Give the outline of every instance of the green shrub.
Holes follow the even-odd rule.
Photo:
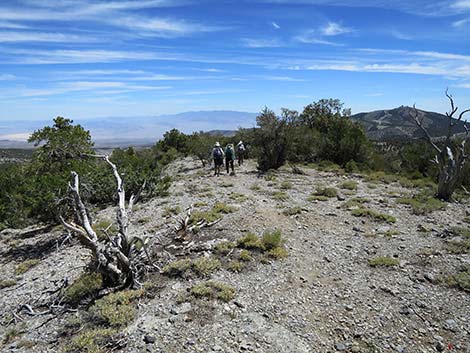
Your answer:
[[[205,281],[207,282],[202,282],[192,287],[190,291],[191,295],[197,298],[201,298],[216,299],[226,302],[228,302],[235,298],[236,292],[235,288],[226,284],[214,281]]]
[[[344,181],[346,182],[341,183],[340,188],[350,190],[357,190],[358,183],[355,181]]]
[[[344,168],[346,172],[351,173],[358,173],[360,170],[357,164],[354,160],[351,160],[347,162]]]
[[[322,196],[330,198],[337,197],[338,193],[337,189],[333,187],[320,187],[311,195],[314,196]]]
[[[0,289],[11,287],[17,284],[16,280],[11,279],[7,279],[5,280],[0,280]]]
[[[249,251],[245,249],[246,250],[242,250],[239,255],[239,259],[242,261],[248,262],[253,260],[253,259],[250,252]]]
[[[91,298],[96,295],[103,286],[103,282],[101,274],[94,272],[90,273],[85,273],[75,280],[72,285],[67,288],[64,293],[65,301],[73,305],[79,304],[82,299],[87,298]]]
[[[93,224],[93,229],[96,233],[99,240],[103,241],[108,239],[108,234],[111,236],[115,235],[119,232],[118,228],[111,220],[107,219],[102,219]]]
[[[272,197],[273,199],[279,201],[287,201],[289,199],[289,195],[287,193],[280,191],[272,193]]]
[[[465,291],[470,292],[470,265],[466,265],[461,268],[455,273],[441,279],[443,283],[451,287],[455,287]]]
[[[181,207],[179,206],[167,206],[169,207],[165,207],[163,214],[164,217],[170,217],[174,215],[179,215],[177,214],[181,213]],[[197,207],[196,204],[195,207]]]
[[[435,198],[428,192],[421,192],[420,194],[416,195],[411,198],[399,198],[395,201],[398,203],[407,205],[411,206],[413,214],[422,215],[430,213],[437,210],[443,209],[447,206],[445,203]]]
[[[288,256],[288,252],[287,251],[284,247],[278,246],[268,251],[267,254],[270,257],[275,259],[279,259],[284,258]]]
[[[229,198],[237,202],[243,202],[247,200],[249,198],[245,195],[240,193],[233,193],[229,195]]]
[[[234,272],[241,272],[243,270],[244,266],[244,264],[242,262],[238,261],[233,261],[228,264],[228,270]]]
[[[96,301],[92,307],[88,311],[92,320],[112,327],[121,327],[130,323],[134,318],[137,312],[131,302],[145,295],[143,290],[126,290],[120,292],[112,293]]]
[[[371,267],[390,267],[399,265],[399,260],[395,258],[392,258],[384,256],[380,256],[371,259],[370,258],[368,262]]]
[[[206,276],[219,269],[221,265],[220,261],[217,259],[209,257],[201,257],[195,260],[194,260],[192,265],[194,270],[197,274],[202,276]]]
[[[350,199],[340,206],[343,208],[359,207],[362,207],[363,204],[370,202],[370,200],[366,198],[356,197],[351,199]]]
[[[470,254],[470,239],[461,241],[457,240],[450,241],[446,244],[446,248],[450,253],[455,254]]]
[[[177,261],[176,261],[169,264],[163,267],[162,272],[163,270],[163,273],[169,276],[175,277],[184,275],[184,273],[190,269],[192,265],[192,261],[189,259],[182,259]]]
[[[212,210],[217,213],[227,214],[235,212],[236,210],[235,208],[224,203],[218,202],[214,205],[214,206]]]
[[[231,250],[237,246],[237,244],[236,243],[227,241],[225,241],[216,245],[215,249],[217,253],[219,253],[225,255],[229,254]]]
[[[261,240],[262,248],[269,251],[270,250],[282,245],[282,234],[280,230],[276,230],[272,231],[268,231],[264,233]]]
[[[15,267],[14,273],[17,275],[23,274],[33,267],[40,263],[40,260],[38,259],[29,259],[31,260],[27,260],[19,264]]]
[[[117,330],[109,328],[94,328],[83,331],[75,337],[66,345],[65,350],[66,353],[104,353],[109,351],[108,345],[112,342],[114,336],[118,334]]]
[[[330,200],[330,198],[326,196],[321,195],[317,195],[313,194],[307,198],[307,201],[326,201]]]
[[[262,245],[261,241],[254,233],[248,232],[247,234],[238,240],[238,246],[242,248],[249,249],[262,249]]]
[[[293,186],[291,182],[285,181],[281,183],[280,188],[280,189],[285,190],[293,189],[292,188]]]
[[[352,215],[358,217],[367,217],[372,219],[376,221],[382,222],[384,221],[390,223],[394,223],[396,222],[396,218],[390,215],[386,214],[379,213],[375,211],[368,209],[362,208],[358,208],[360,209],[356,209],[352,210]]]

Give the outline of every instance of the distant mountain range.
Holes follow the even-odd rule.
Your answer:
[[[422,138],[424,134],[416,124],[412,116],[413,108],[405,106],[389,110],[381,110],[365,113],[354,114],[351,118],[361,123],[370,139],[377,141],[406,140]],[[423,119],[423,124],[432,137],[439,137],[446,134],[448,125],[448,119],[445,115],[433,112],[418,110],[419,117]],[[459,122],[452,130],[456,134],[465,132],[463,122]]]
[[[112,117],[88,119],[73,119],[75,123],[81,124],[85,129],[90,130],[93,139],[98,147],[117,147],[133,145],[149,145],[155,143],[166,131],[175,128],[187,134],[197,131],[210,131],[230,135],[240,127],[251,127],[255,126],[256,113],[220,110],[222,111],[197,111],[168,115],[141,117]],[[33,131],[52,124],[52,119],[47,121],[0,121],[0,148],[32,148],[25,141]]]
[[[112,117],[88,119],[74,119],[75,123],[81,124],[85,129],[90,130],[93,139],[97,147],[107,148],[129,146],[144,146],[153,144],[168,130],[175,128],[185,133],[191,133],[195,131],[207,131],[213,134],[220,134],[231,137],[239,127],[255,127],[257,113],[230,111],[220,111],[198,111],[167,115],[140,117]],[[403,106],[395,109],[355,114],[351,118],[362,124],[369,138],[378,141],[405,140],[421,138],[423,134],[412,119],[411,112],[413,108]],[[14,121],[0,121],[0,148],[33,148],[26,141],[28,137],[33,131],[52,124],[52,119],[48,121],[28,121],[24,120]],[[418,110],[420,116],[424,116],[424,124],[433,138],[445,135],[447,127],[447,117],[443,114]],[[454,129],[455,133],[464,133],[463,123],[459,123]]]

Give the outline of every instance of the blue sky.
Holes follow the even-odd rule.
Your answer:
[[[418,108],[443,112],[449,108],[443,92],[447,86],[461,107],[470,107],[470,0],[397,0],[393,1],[373,0],[291,0],[200,1],[182,0],[101,1],[83,0],[3,0],[0,4],[0,120],[32,119],[43,120],[59,115],[76,119],[116,116],[146,116],[196,110],[216,110],[221,109],[257,112],[265,105],[275,110],[285,107],[300,109],[307,104],[321,98],[339,98],[355,112],[389,108],[416,103]]]

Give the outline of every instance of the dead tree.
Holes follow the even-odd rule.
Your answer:
[[[462,141],[457,145],[453,140],[453,129],[455,125],[461,122],[464,115],[470,111],[470,109],[466,109],[459,114],[458,118],[453,117],[458,112],[458,107],[456,107],[452,96],[446,91],[446,96],[450,102],[451,108],[450,112],[446,112],[448,123],[445,138],[442,143],[437,144],[423,125],[424,116],[420,118],[418,111],[414,105],[413,113],[411,114],[417,125],[424,133],[426,140],[436,152],[435,160],[431,161],[437,165],[439,172],[439,177],[437,195],[438,198],[446,201],[450,200],[460,180],[461,173],[466,161],[470,155],[465,153],[465,147],[466,143],[469,139],[469,128],[466,122],[462,123],[465,131]]]
[[[81,243],[91,251],[96,269],[101,273],[108,292],[128,287],[140,287],[139,280],[146,271],[146,261],[148,257],[146,250],[146,240],[128,233],[129,219],[133,207],[145,185],[145,182],[137,194],[131,196],[126,208],[125,192],[122,180],[115,164],[110,161],[108,156],[94,156],[90,157],[101,158],[111,167],[117,184],[118,204],[116,219],[118,226],[118,234],[108,235],[108,240],[100,240],[93,228],[89,214],[81,198],[79,176],[76,172],[72,172],[72,180],[69,184],[69,188],[72,193],[77,222],[66,221],[61,215],[60,219],[64,227],[76,234]]]

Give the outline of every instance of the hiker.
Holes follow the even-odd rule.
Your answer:
[[[239,166],[243,165],[245,155],[245,151],[246,149],[244,144],[241,140],[237,145],[238,163]]]
[[[224,152],[219,142],[216,142],[212,151],[212,155],[214,162],[214,177],[215,175],[219,176],[220,174],[220,169],[223,164],[224,154]]]
[[[233,176],[235,174],[234,169],[235,152],[233,144],[228,144],[226,147],[225,152],[225,156],[226,170],[228,174],[229,172],[229,167],[231,167],[232,173]]]

